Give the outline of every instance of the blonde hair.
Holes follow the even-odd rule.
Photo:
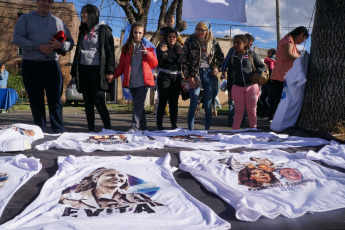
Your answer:
[[[201,21],[196,25],[195,30],[200,29],[206,30],[207,31],[206,38],[207,54],[208,56],[211,52],[211,50],[213,42],[213,35],[212,30],[209,29],[210,25],[211,24]]]

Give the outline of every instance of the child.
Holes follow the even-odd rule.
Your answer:
[[[164,41],[164,36],[165,32],[169,30],[169,28],[173,28],[173,27],[175,24],[175,19],[173,15],[166,15],[165,20],[165,22],[166,26],[161,28],[159,33],[161,37],[160,40],[160,41]],[[184,43],[181,37],[179,32],[176,29],[178,36],[176,41],[178,41],[176,42],[183,46],[184,44]]]
[[[245,35],[236,35],[234,38],[233,45],[235,52],[230,58],[232,59],[228,63],[228,83],[230,80],[233,84],[231,89],[228,88],[229,92],[231,91],[235,106],[235,113],[234,122],[232,128],[234,130],[238,130],[240,127],[244,112],[247,111],[249,118],[250,127],[256,129],[257,125],[256,106],[260,92],[258,82],[259,76],[266,68],[256,53],[249,50],[249,46],[248,39]],[[253,68],[251,60],[251,57],[256,68],[256,73],[253,72]]]
[[[145,27],[140,21],[132,24],[129,37],[128,39],[122,48],[119,64],[114,73],[114,78],[118,77],[122,74],[124,74],[123,83],[122,81],[123,87],[129,88],[133,97],[134,106],[131,127],[127,132],[132,132],[140,130],[146,130],[147,128],[145,113],[144,108],[144,103],[148,89],[151,87],[155,86],[155,84],[151,68],[155,68],[158,64],[153,48],[146,48],[142,40],[145,34]]]

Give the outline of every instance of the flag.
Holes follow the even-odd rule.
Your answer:
[[[122,44],[124,45],[129,36],[131,27],[131,24],[127,21],[124,34],[123,42]],[[133,97],[132,96],[129,88],[126,88],[122,87],[123,95],[125,100],[133,100]],[[121,78],[121,82],[123,82],[124,75],[122,73]]]
[[[206,19],[204,18],[212,19],[220,19],[241,22],[247,22],[245,11],[245,0],[183,0],[182,17],[184,19],[195,19],[199,18]]]
[[[157,56],[156,53],[156,48],[148,39],[144,37],[142,40],[142,44],[146,47],[146,49],[150,50],[151,49],[153,50],[155,55]],[[127,22],[124,34],[123,43],[124,45],[127,40],[129,36],[131,28],[131,24],[127,21]],[[123,93],[125,100],[133,100],[133,98],[131,94],[130,89],[126,88],[122,88],[123,92]],[[150,69],[152,70],[152,74],[154,73],[155,69]],[[121,81],[123,81],[123,75],[121,75]]]

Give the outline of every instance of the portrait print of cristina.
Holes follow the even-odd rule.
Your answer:
[[[246,167],[240,170],[238,175],[239,183],[239,184],[247,186],[251,188],[257,188],[262,186],[271,184],[280,183],[280,182],[275,176],[272,172],[259,168],[255,167],[250,167],[246,166]]]
[[[95,170],[85,177],[82,180],[76,187],[75,189],[70,187],[62,192],[59,203],[74,207],[75,208],[105,208],[128,207],[128,210],[134,210],[138,204],[146,204],[151,207],[162,206],[164,205],[151,200],[150,196],[140,193],[126,192],[130,187],[127,174],[122,173],[116,170],[102,167]]]

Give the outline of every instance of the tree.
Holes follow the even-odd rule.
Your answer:
[[[147,18],[151,4],[151,0],[114,0],[124,11],[128,19],[130,24],[139,21],[143,23],[146,27],[148,18]],[[186,21],[182,21],[182,4],[183,0],[173,0],[168,8],[169,0],[162,0],[160,8],[161,8],[159,16],[157,28],[151,39],[154,44],[157,44],[159,40],[158,37],[159,30],[164,26],[164,22],[166,14],[171,14],[175,15],[176,11],[176,27],[175,27],[178,31],[182,31],[186,29],[187,25]]]
[[[316,0],[316,7],[313,31],[312,30],[311,53],[309,63],[305,95],[298,125],[300,127],[317,130],[322,130],[337,133],[345,133],[345,39],[344,41],[345,33],[345,1],[341,0],[328,1],[320,0]]]

